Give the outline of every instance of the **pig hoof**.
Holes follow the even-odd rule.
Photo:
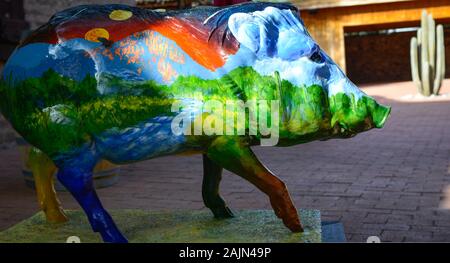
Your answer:
[[[295,233],[302,232],[304,231],[303,227],[298,218],[294,218],[296,219],[284,220],[283,221],[284,225],[288,228],[293,232]]]
[[[100,232],[102,237],[103,241],[109,243],[128,243],[128,240],[117,230],[106,230]]]
[[[282,219],[284,225],[293,232],[295,233],[299,232],[303,232],[303,228],[298,216],[295,207],[292,206],[290,210],[284,210],[278,207],[274,206],[274,211],[278,218]]]
[[[225,206],[223,207],[213,208],[211,209],[213,213],[215,218],[220,219],[230,218],[234,217],[234,215],[232,211],[229,207]]]
[[[68,219],[63,210],[61,209],[50,209],[46,211],[45,212],[47,222],[52,223],[63,223],[68,221]]]
[[[302,232],[303,228],[301,224],[298,216],[297,211],[290,198],[287,190],[285,190],[271,196],[270,202],[275,213],[278,218],[282,219],[284,225],[288,228],[293,232]]]

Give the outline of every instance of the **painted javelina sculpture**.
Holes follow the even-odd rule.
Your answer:
[[[390,110],[361,92],[311,38],[299,16],[299,11],[291,5],[270,3],[247,3],[224,8],[206,7],[170,12],[158,12],[121,5],[89,5],[72,8],[58,13],[45,25],[36,30],[19,45],[5,66],[0,87],[1,111],[23,137],[36,148],[30,155],[41,206],[50,222],[59,222],[67,220],[55,194],[48,164],[53,162],[58,168],[57,177],[76,199],[85,212],[94,231],[99,232],[106,242],[127,242],[103,207],[93,187],[92,176],[93,167],[101,158],[120,164],[133,162],[161,156],[191,152],[203,154],[204,175],[202,191],[204,202],[217,218],[233,217],[232,213],[219,194],[219,185],[223,168],[242,177],[267,194],[275,213],[292,232],[302,231],[300,220],[284,183],[274,175],[257,159],[250,146],[259,144],[266,138],[260,131],[252,132],[248,120],[243,133],[229,134],[190,134],[188,124],[206,120],[213,111],[203,111],[200,103],[208,100],[256,102],[279,101],[279,115],[271,115],[272,126],[277,125],[276,146],[286,146],[332,138],[346,138],[367,130],[383,126]],[[178,116],[172,106],[178,102],[183,102],[181,109],[191,109],[191,115],[186,119],[186,133],[173,133],[173,122]]]

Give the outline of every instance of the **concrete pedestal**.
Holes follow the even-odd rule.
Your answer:
[[[283,243],[322,242],[322,228],[319,210],[299,210],[300,216],[305,229],[304,233],[291,233],[275,215],[272,210],[253,210],[235,211],[235,218],[220,220],[214,219],[209,210],[193,211],[168,211],[118,210],[110,210],[111,214],[119,228],[130,242],[147,243],[185,242],[189,243],[212,242],[222,243],[233,242],[279,242]],[[46,222],[44,214],[40,212],[33,216],[0,233],[0,242],[17,242],[21,243],[36,242],[51,242],[58,243],[65,242],[69,236],[78,236],[83,243],[94,242],[101,242],[100,234],[92,232],[85,215],[82,211],[66,211],[70,221],[63,224],[50,224]]]

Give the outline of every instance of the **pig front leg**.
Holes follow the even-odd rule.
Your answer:
[[[73,196],[78,202],[87,216],[93,231],[100,233],[104,242],[119,243],[126,243],[127,239],[122,235],[111,217],[103,207],[96,193],[93,182],[93,170],[97,159],[91,153],[83,153],[78,156],[68,159],[58,165],[59,170],[57,176],[59,180]]]
[[[223,168],[210,159],[209,159],[207,155],[203,155],[203,172],[204,170],[202,189],[202,195],[205,206],[209,208],[213,213],[215,218],[230,218],[234,216],[232,212],[220,195],[219,192],[219,186],[222,176],[222,172]]]
[[[292,232],[299,232],[303,231],[296,209],[292,202],[286,186],[281,180],[270,172],[257,158],[250,148],[250,147],[243,137],[225,136],[220,136],[213,141],[206,152],[207,157],[222,167],[242,177],[254,185],[263,192],[268,195],[273,209],[276,215],[283,220],[284,225],[289,228]]]

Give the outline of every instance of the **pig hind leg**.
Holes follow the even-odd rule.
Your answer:
[[[37,195],[39,204],[43,212],[45,213],[47,221],[51,223],[59,223],[66,222],[67,218],[56,195],[54,187],[53,176],[56,170],[56,167],[53,163],[51,159],[47,157],[44,153],[37,149],[33,147],[29,150],[28,166],[31,168],[35,182],[36,190]]]
[[[87,161],[90,156],[88,158],[84,157],[71,160],[59,166],[59,170],[57,176],[60,181],[78,202],[86,214],[94,232],[99,232],[105,242],[120,243],[125,243],[127,240],[118,229],[111,217],[103,207],[96,193],[93,182],[93,169],[96,163],[92,161]]]
[[[230,218],[234,216],[230,208],[226,204],[222,198],[219,193],[219,185],[221,180],[223,168],[217,164],[207,157],[207,155],[203,155],[203,169],[204,171],[202,189],[202,195],[205,206],[209,208],[213,213],[215,218]]]
[[[240,176],[253,184],[263,192],[269,196],[270,202],[275,213],[291,231],[296,232],[304,231],[299,219],[297,211],[293,204],[285,184],[268,170],[257,158],[250,148],[247,142],[240,137],[230,137],[220,136],[208,148],[207,156],[212,160],[226,169]]]

